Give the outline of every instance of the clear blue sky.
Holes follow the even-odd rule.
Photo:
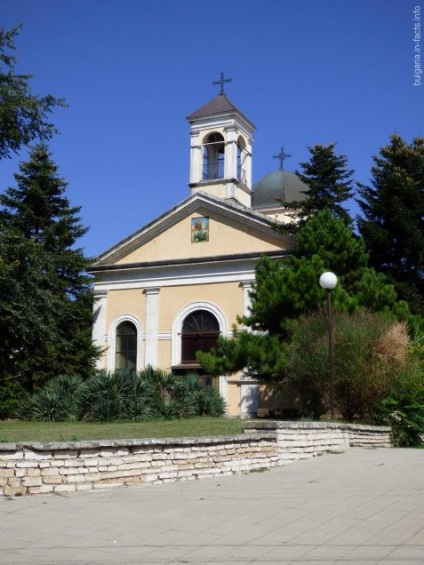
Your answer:
[[[418,0],[126,0],[1,0],[1,26],[7,29],[21,22],[24,28],[17,40],[18,71],[33,73],[32,90],[41,95],[49,93],[65,98],[70,107],[55,111],[54,121],[61,133],[50,144],[60,174],[69,184],[67,194],[73,206],[82,205],[81,218],[89,230],[80,242],[87,255],[96,256],[189,196],[189,125],[184,118],[219,93],[213,84],[223,70],[233,81],[225,86],[228,97],[256,126],[253,158],[254,182],[279,166],[274,157],[282,145],[291,156],[284,168],[295,171],[299,162],[309,159],[308,145],[337,142],[337,151],[346,154],[357,181],[369,182],[372,158],[396,131],[409,142],[416,136],[424,136],[424,81],[414,88],[414,6],[420,6],[424,28],[424,2]],[[0,190],[14,184],[13,173],[17,171],[19,160],[1,161]]]

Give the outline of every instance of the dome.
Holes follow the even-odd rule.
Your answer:
[[[279,169],[268,174],[253,186],[252,208],[257,209],[279,207],[281,202],[300,201],[305,200],[306,196],[304,193],[309,190],[308,186],[303,182],[299,178],[295,173]]]

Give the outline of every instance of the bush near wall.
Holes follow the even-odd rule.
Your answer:
[[[117,371],[113,373],[99,372],[85,382],[80,377],[64,375],[51,380],[44,388],[30,398],[19,414],[24,419],[31,419],[39,421],[76,421],[107,422],[121,420],[139,421],[162,418],[167,419],[197,416],[222,416],[225,411],[225,402],[216,389],[204,385],[196,375],[177,377],[163,371],[148,368],[138,373],[131,371]]]

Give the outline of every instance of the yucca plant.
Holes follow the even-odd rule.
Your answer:
[[[82,419],[89,421],[110,421],[122,419],[125,409],[125,390],[128,385],[127,376],[119,373],[121,372],[109,373],[101,371],[85,383],[81,395],[81,411]]]
[[[198,416],[204,416],[217,417],[222,416],[225,412],[225,402],[217,389],[210,387],[204,387],[204,388],[196,392],[195,396],[197,413]]]
[[[126,390],[125,401],[125,419],[136,421],[140,421],[150,419],[153,414],[150,397],[150,388],[148,383],[143,379],[141,375],[137,373],[133,373],[132,376],[131,386],[128,386]]]
[[[79,417],[81,395],[83,388],[83,381],[79,376],[63,375],[51,380],[41,391],[33,395],[29,407],[30,413],[29,418],[40,421],[76,421]]]

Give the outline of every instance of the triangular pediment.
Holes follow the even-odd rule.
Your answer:
[[[113,266],[132,264],[178,262],[197,261],[206,257],[211,260],[237,256],[292,251],[294,243],[292,238],[278,233],[272,227],[272,221],[268,218],[236,203],[215,198],[204,193],[198,192],[104,253],[98,259],[94,267]]]

